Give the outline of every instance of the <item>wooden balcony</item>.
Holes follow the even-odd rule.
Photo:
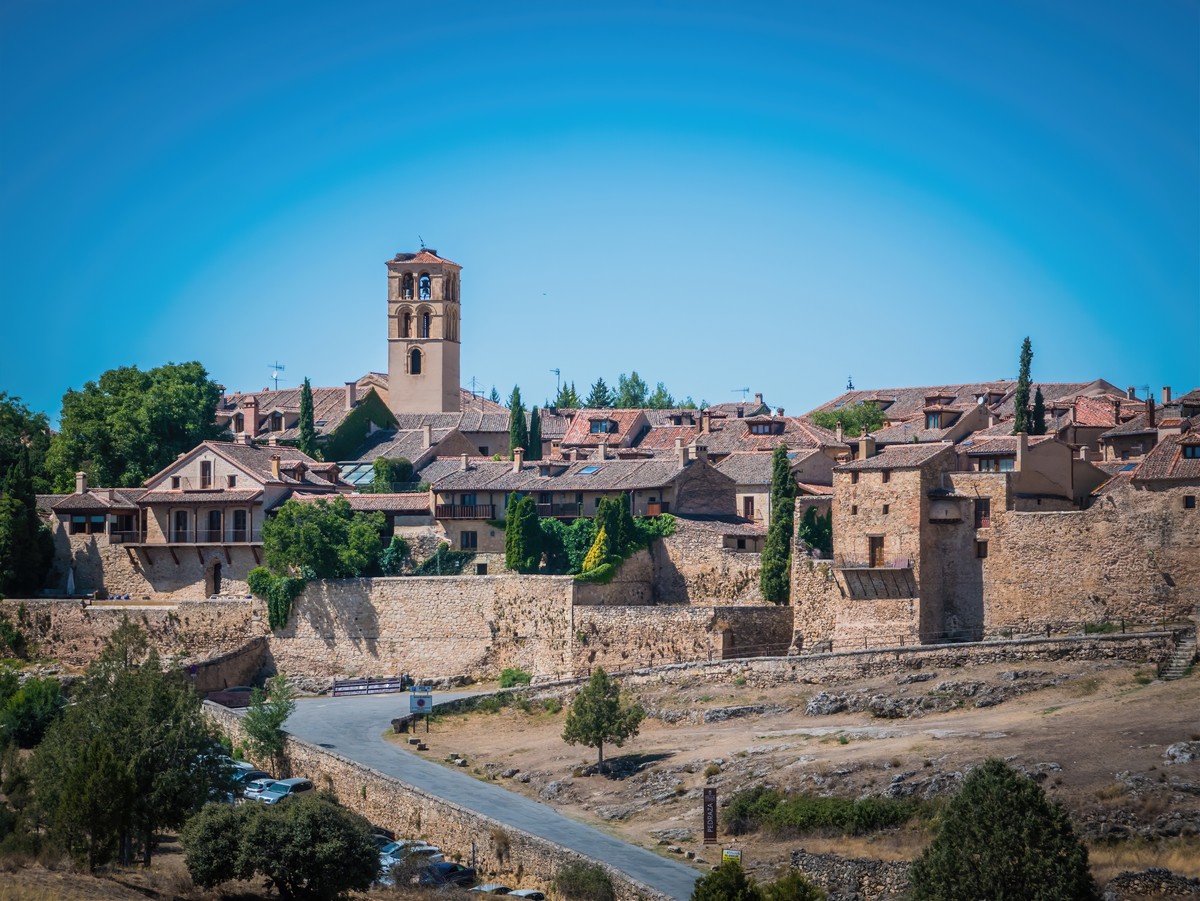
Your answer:
[[[539,517],[570,519],[578,518],[583,515],[581,509],[582,505],[578,503],[556,504],[552,503],[548,504],[538,503],[537,510]]]
[[[203,545],[260,545],[262,540],[261,531],[229,529],[221,531],[199,530],[177,530],[165,535],[134,531],[113,531],[109,533],[110,544],[120,544],[128,546],[157,547],[162,546]]]
[[[447,519],[490,520],[495,519],[495,506],[491,504],[461,505],[448,504],[437,504],[435,510],[435,519]]]

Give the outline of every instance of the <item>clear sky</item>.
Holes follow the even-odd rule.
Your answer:
[[[1021,338],[1033,338],[1035,380],[1092,380],[1184,390],[1200,384],[1200,8],[1196,0],[956,0],[952,2],[480,2],[75,2],[0,0],[0,290],[4,308],[0,388],[57,417],[62,394],[114,366],[198,359],[229,389],[262,389],[275,359],[286,364],[284,384],[335,385],[386,366],[386,259],[425,243],[462,265],[462,378],[505,394],[518,382],[528,403],[554,395],[554,367],[578,386],[634,369],[680,396],[732,401],[744,386],[797,413],[840,393],[850,374],[859,389],[1015,377]]]

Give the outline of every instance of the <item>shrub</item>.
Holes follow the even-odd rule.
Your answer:
[[[703,772],[703,774],[707,779],[719,775],[722,771],[720,766],[714,763],[707,766]]]
[[[502,709],[503,705],[500,699],[496,696],[487,696],[478,699],[475,705],[475,709],[487,713],[498,713]]]
[[[609,545],[607,530],[602,525],[596,534],[594,541],[585,558],[582,565],[582,573],[587,573],[599,566],[610,556],[608,549]]]
[[[436,576],[461,575],[469,563],[474,559],[476,553],[469,551],[452,551],[448,543],[442,542],[435,553],[413,569],[413,576]]]
[[[761,901],[763,896],[754,880],[746,875],[739,862],[725,861],[719,868],[699,878],[696,882],[689,901]]]
[[[276,575],[264,566],[253,568],[247,575],[247,584],[252,594],[267,601],[269,626],[273,629],[283,628],[287,623],[294,600],[305,589],[306,579]]]
[[[531,681],[531,674],[523,669],[517,668],[506,668],[500,673],[499,682],[500,688],[509,688],[515,685],[528,685]]]
[[[384,574],[393,576],[400,574],[405,560],[409,557],[410,549],[408,542],[402,536],[393,536],[390,543],[384,550],[380,557],[380,567]]]
[[[61,694],[59,682],[53,678],[29,679],[14,693],[7,700],[0,709],[0,735],[13,738],[21,748],[33,748],[40,742],[47,728],[61,715],[66,703]]]
[[[811,883],[797,870],[792,869],[780,876],[773,882],[762,886],[761,893],[764,901],[821,901],[826,898],[826,893]]]
[[[611,879],[606,871],[601,865],[581,862],[570,862],[559,869],[553,880],[553,889],[570,901],[615,901],[616,896]]]
[[[856,800],[805,795],[788,797],[776,789],[759,786],[736,793],[731,799],[724,815],[726,829],[732,834],[737,835],[763,830],[776,837],[794,837],[813,832],[837,832],[849,835],[857,835],[902,825],[920,812],[922,806],[914,800],[875,797]]]
[[[552,697],[544,699],[541,703],[542,708],[548,713],[554,715],[562,711],[562,702],[557,698]]]
[[[574,576],[575,582],[598,584],[607,584],[611,582],[615,576],[617,571],[618,565],[611,562],[605,562],[597,565],[593,568],[585,571]]]

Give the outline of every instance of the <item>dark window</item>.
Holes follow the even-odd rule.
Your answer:
[[[990,527],[990,498],[977,498],[975,501],[975,528],[986,528]]]
[[[883,470],[881,474],[881,480],[884,484],[890,482],[890,470]]]
[[[853,505],[851,506],[851,510],[850,512],[852,516],[857,515],[858,511],[858,509],[857,505]]]
[[[985,559],[988,555],[988,541],[976,541],[976,557],[980,559]]]
[[[743,498],[743,516],[746,518],[753,518],[755,505],[753,496],[748,496]]]
[[[925,429],[936,429],[940,428],[940,417],[938,413],[927,413],[926,416]]]
[[[87,517],[83,515],[75,515],[71,517],[70,526],[70,533],[75,534],[86,533],[87,529]]]
[[[233,418],[233,431],[239,433],[244,430],[244,415],[238,412]]]
[[[419,295],[420,299],[431,299],[431,280],[428,274],[422,274],[419,279]]]
[[[402,297],[405,299],[412,299],[413,295],[413,277],[412,273],[405,273],[402,278]]]
[[[1184,509],[1195,509],[1197,505],[1197,500],[1195,495],[1186,495],[1184,498]]]
[[[880,568],[884,567],[884,540],[883,536],[869,536],[869,565],[873,568]]]
[[[212,461],[201,460],[200,463],[200,485],[201,489],[208,489],[213,487]]]
[[[180,510],[174,512],[174,524],[172,540],[176,542],[185,542],[189,541],[188,532],[189,519],[187,510]]]
[[[1183,457],[1191,459],[1200,459],[1200,445],[1183,445]]]
[[[271,416],[271,431],[284,431],[284,419],[281,413],[273,413]]]
[[[401,324],[401,336],[406,338],[411,336],[412,318],[410,312],[406,311],[403,314]]]
[[[479,446],[480,455],[485,457],[490,456],[489,451],[489,446]]]
[[[859,472],[853,472],[849,475],[851,475],[851,484],[857,484],[859,479]]]
[[[617,432],[617,422],[610,420],[602,419],[600,420],[592,420],[590,423],[590,432],[593,434],[612,434]]]
[[[236,475],[232,474],[228,474],[226,478],[226,487],[231,489],[236,487]]]
[[[460,533],[460,550],[473,550],[477,548],[477,531],[464,531]]]
[[[746,550],[746,538],[736,538],[736,546],[738,550]]]
[[[882,511],[883,515],[888,515],[890,512],[890,504],[883,504]]]
[[[423,312],[421,316],[421,333],[420,337],[425,338],[429,338],[431,333],[431,314],[428,312]]]
[[[233,513],[233,523],[231,539],[238,542],[248,541],[249,537],[247,533],[247,511],[243,510],[235,510]]]
[[[410,374],[415,375],[421,374],[421,369],[422,363],[421,354],[419,350],[415,348],[410,352]]]

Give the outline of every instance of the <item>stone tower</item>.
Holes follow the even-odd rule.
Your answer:
[[[388,283],[389,405],[394,413],[459,412],[460,405],[459,265],[438,256],[435,250],[423,248],[415,253],[399,253],[387,263]]]

